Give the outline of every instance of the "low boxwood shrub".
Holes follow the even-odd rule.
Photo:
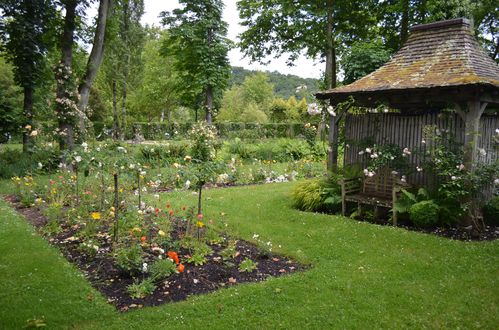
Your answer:
[[[483,211],[484,219],[485,223],[495,226],[499,226],[499,196],[495,196],[490,199],[490,200],[484,207]]]
[[[421,228],[426,228],[438,225],[439,217],[439,207],[434,201],[430,200],[423,200],[412,205],[409,210],[409,217],[415,226]]]

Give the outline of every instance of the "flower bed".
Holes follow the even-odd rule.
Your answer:
[[[183,300],[192,295],[205,293],[240,283],[262,281],[271,276],[277,276],[303,270],[303,266],[284,257],[274,255],[270,250],[263,250],[248,242],[241,240],[234,240],[225,235],[221,235],[204,225],[201,217],[188,220],[184,217],[161,217],[159,209],[150,212],[151,222],[146,234],[135,227],[123,234],[119,244],[113,243],[112,224],[108,222],[102,222],[95,234],[90,237],[84,235],[86,223],[61,222],[59,229],[51,232],[47,230],[48,222],[40,207],[24,207],[14,196],[7,198],[49,242],[59,248],[65,257],[82,271],[95,288],[101,292],[120,311],[163,304],[169,302]],[[139,252],[137,264],[129,263],[130,269],[124,267],[125,262],[119,260],[124,250],[130,251],[134,249]],[[163,277],[155,277],[153,273],[157,262],[163,265],[172,264],[171,273]],[[99,211],[91,214],[91,221],[100,221],[101,217]],[[165,233],[161,224],[165,220],[169,222],[170,231]],[[197,246],[207,249],[204,253],[199,253]],[[172,247],[177,247],[176,251],[171,251]]]

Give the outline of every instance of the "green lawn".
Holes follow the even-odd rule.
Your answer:
[[[218,221],[220,212],[226,213],[227,230],[233,235],[250,240],[255,233],[265,242],[269,241],[281,252],[313,266],[308,271],[255,284],[247,284],[192,298],[184,302],[143,309],[122,314],[115,311],[58,252],[34,233],[32,228],[1,200],[0,209],[0,328],[21,328],[28,319],[44,317],[49,328],[135,329],[196,328],[319,328],[499,328],[499,242],[468,243],[449,240],[399,229],[357,222],[346,218],[300,212],[290,208],[289,192],[293,184],[273,184],[207,191],[205,218]],[[196,198],[190,194],[177,193],[161,196],[161,205],[168,200],[178,207]]]

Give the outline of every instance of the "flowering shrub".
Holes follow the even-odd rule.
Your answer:
[[[465,217],[470,217],[475,220],[477,219],[476,214],[478,207],[476,197],[480,194],[484,187],[499,177],[499,162],[490,165],[482,164],[477,164],[475,169],[466,168],[463,163],[463,151],[460,145],[456,143],[454,137],[444,131],[439,130],[435,127],[427,127],[424,132],[427,140],[432,142],[433,146],[428,152],[430,162],[425,166],[438,177],[437,202],[441,208],[441,214],[440,218],[444,223],[451,224],[457,223]],[[480,227],[477,223],[475,227]]]
[[[363,171],[365,175],[371,177],[375,175],[377,171],[388,168],[393,171],[393,174],[398,175],[406,174],[409,167],[407,158],[411,153],[407,147],[403,149],[397,145],[391,144],[381,146],[375,144],[374,146],[365,148],[365,149],[359,152],[359,155],[365,155],[368,159],[368,167]]]

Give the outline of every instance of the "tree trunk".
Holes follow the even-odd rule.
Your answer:
[[[112,84],[112,88],[113,110],[113,130],[112,135],[114,140],[117,140],[119,137],[119,121],[117,107],[117,85],[116,80],[113,80]]]
[[[126,121],[127,107],[126,109],[127,91],[127,80],[126,73],[124,79],[123,84],[122,103],[122,118],[121,131],[122,129],[121,139],[123,140],[125,139],[126,131],[126,125],[127,125]]]
[[[198,211],[197,215],[202,214],[202,192],[203,184],[200,184],[198,188]]]
[[[400,33],[400,41],[399,48],[405,43],[408,37],[409,23],[409,0],[401,0],[402,12],[401,24]]]
[[[109,14],[112,0],[100,0],[97,23],[92,49],[87,63],[85,75],[79,88],[80,99],[78,105],[80,111],[79,126],[81,133],[85,132],[85,124],[86,116],[85,112],[87,107],[90,93],[90,89],[97,74],[103,58],[105,33],[107,18]]]
[[[326,62],[325,77],[326,87],[329,89],[336,87],[336,67],[335,48],[333,34],[333,0],[328,0],[327,26],[326,29],[326,47],[327,45],[326,54]]]
[[[337,78],[336,71],[336,53],[333,32],[333,0],[328,0],[328,10],[327,17],[326,38],[327,42],[326,57],[326,63],[325,80],[327,88],[331,89],[336,87],[336,82]],[[337,172],[338,146],[339,141],[338,138],[339,132],[336,117],[329,115],[329,133],[328,160],[327,167],[329,172]]]
[[[32,129],[25,129],[23,133],[23,152],[25,153],[32,152],[33,143],[33,139],[31,136],[31,131],[33,128],[33,94],[34,90],[33,86],[24,86],[24,95],[23,112],[25,120],[25,126],[29,125]]]
[[[61,63],[62,67],[57,68],[56,75],[57,84],[56,97],[59,100],[72,100],[66,86],[66,82],[71,79],[69,70],[71,70],[72,64],[73,47],[74,39],[74,32],[76,28],[76,8],[78,4],[78,0],[69,0],[65,2],[65,7],[66,15],[64,19],[64,28],[61,43],[62,56]],[[60,149],[63,150],[67,149],[72,150],[74,146],[74,133],[73,126],[76,114],[71,114],[63,102],[56,102],[56,111],[58,116]]]
[[[207,123],[211,125],[212,123],[212,119],[213,99],[213,89],[211,85],[208,85],[206,91],[206,119]]]
[[[121,139],[125,139],[126,131],[126,114],[127,110],[126,106],[127,94],[127,85],[129,73],[130,59],[130,53],[131,51],[128,39],[129,31],[129,25],[130,15],[129,11],[128,2],[125,1],[123,4],[123,18],[122,16],[123,24],[122,34],[123,36],[123,44],[125,45],[123,75],[122,105],[121,131]]]

